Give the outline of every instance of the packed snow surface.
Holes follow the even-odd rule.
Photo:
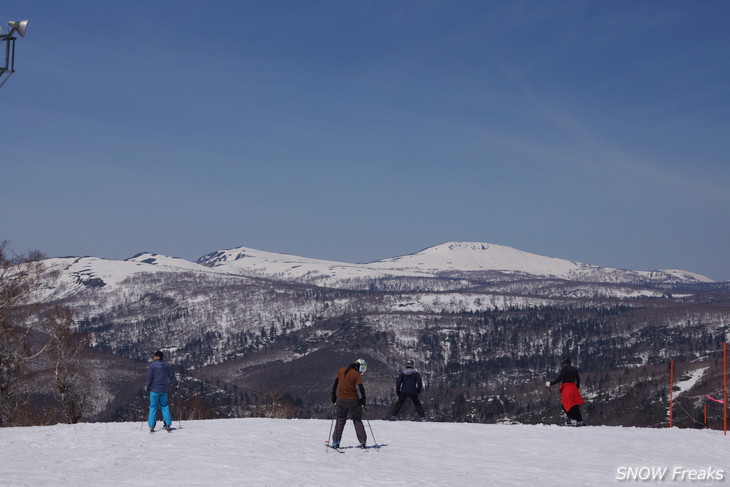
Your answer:
[[[143,423],[105,423],[0,429],[0,485],[5,486],[312,486],[464,486],[599,486],[637,482],[629,476],[663,475],[662,484],[725,484],[730,473],[729,438],[715,430],[646,429],[611,427],[580,427],[395,422],[367,421],[368,444],[381,446],[363,451],[352,447],[357,444],[351,421],[346,425],[343,438],[344,454],[324,447],[332,423],[326,420],[231,419],[200,421],[174,421],[175,431],[150,434]]]

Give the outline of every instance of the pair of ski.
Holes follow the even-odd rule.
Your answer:
[[[573,427],[580,427],[587,426],[585,422],[582,421],[577,423],[567,422],[558,426]]]
[[[336,447],[329,444],[329,441],[325,441],[325,444],[327,448],[332,449],[338,452],[339,453],[345,453],[344,449],[338,446]],[[367,451],[369,447],[365,446],[357,446],[355,447],[347,447],[350,448],[355,448]]]

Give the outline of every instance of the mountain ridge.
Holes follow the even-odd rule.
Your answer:
[[[419,289],[445,290],[460,288],[460,282],[466,284],[508,282],[533,278],[547,281],[554,280],[581,284],[645,286],[653,287],[669,285],[715,283],[708,277],[688,271],[672,269],[641,271],[604,267],[530,253],[502,245],[479,242],[447,242],[410,254],[357,264],[304,257],[243,247],[215,251],[201,257],[195,262],[150,252],[142,252],[123,260],[104,259],[93,256],[53,258],[47,260],[51,267],[61,271],[60,286],[56,288],[54,299],[73,293],[80,289],[122,286],[125,281],[135,276],[165,273],[227,276],[231,278],[255,278],[294,284],[302,284],[343,289],[362,290],[377,288],[398,290]]]
[[[715,282],[706,276],[684,270],[666,270],[636,271],[599,266],[534,254],[498,244],[478,242],[447,242],[414,253],[361,264],[355,264],[273,253],[242,247],[212,252],[201,257],[195,262],[208,267],[225,269],[235,272],[249,272],[260,274],[280,275],[295,280],[307,277],[311,280],[317,273],[325,280],[371,277],[405,276],[410,277],[437,277],[444,273],[492,272],[515,273],[585,282]]]

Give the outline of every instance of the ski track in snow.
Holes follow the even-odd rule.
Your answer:
[[[327,420],[291,420],[253,418],[174,422],[175,431],[150,434],[145,423],[95,423],[0,429],[0,486],[76,486],[91,483],[97,486],[315,486],[328,485],[357,486],[446,486],[457,485],[500,486],[601,486],[627,483],[618,479],[618,467],[668,467],[666,484],[724,484],[730,473],[729,438],[714,430],[651,429],[608,427],[575,428],[537,425],[499,425],[370,421],[365,423],[369,445],[374,445],[371,429],[382,448],[364,451],[348,447],[342,455],[324,447],[332,423]],[[723,470],[725,481],[672,481],[671,472],[674,467]],[[352,423],[348,420],[341,443],[346,447],[357,445]]]

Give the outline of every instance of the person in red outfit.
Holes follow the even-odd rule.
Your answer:
[[[550,388],[552,384],[561,384],[560,389],[562,406],[564,411],[568,417],[568,424],[576,426],[584,425],[579,406],[585,402],[579,392],[580,384],[580,377],[576,367],[572,366],[570,357],[564,357],[562,361],[562,368],[557,378],[546,382],[546,387]]]

